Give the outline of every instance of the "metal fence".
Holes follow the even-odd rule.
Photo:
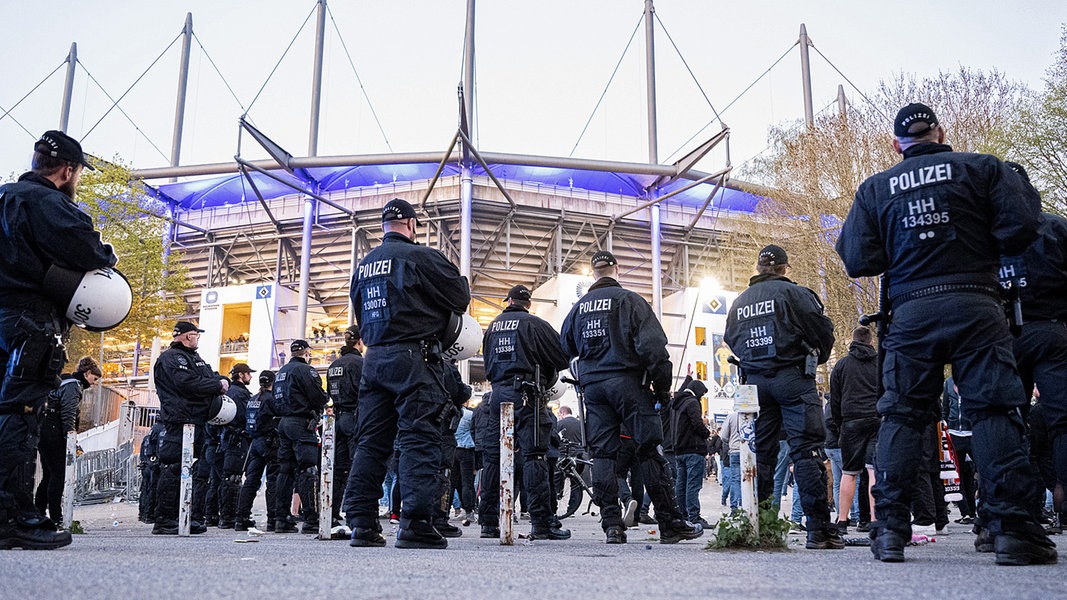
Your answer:
[[[115,410],[119,423],[116,447],[87,452],[76,458],[75,503],[88,504],[107,502],[119,496],[128,501],[138,500],[141,482],[139,463],[139,454],[142,441],[149,433],[158,415],[158,407],[137,405],[125,395],[108,388],[99,388],[105,391],[92,400],[92,405],[100,409],[98,414],[105,414],[110,410]]]

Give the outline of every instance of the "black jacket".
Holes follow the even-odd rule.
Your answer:
[[[830,406],[835,428],[839,430],[843,422],[878,417],[876,406],[878,399],[878,370],[877,352],[872,346],[853,341],[850,345],[849,353],[835,364],[830,377]]]
[[[252,395],[245,384],[236,381],[232,381],[226,395],[234,401],[237,407],[237,412],[233,420],[225,426],[224,435],[234,434],[243,436],[247,435],[246,428],[247,404]]]
[[[49,393],[42,426],[62,433],[76,431],[79,417],[79,408],[82,397],[82,391],[89,387],[82,373],[64,374],[59,387]]]
[[[255,439],[273,436],[276,432],[278,421],[278,416],[274,408],[273,390],[267,389],[261,389],[261,391],[251,397],[248,401],[246,415],[246,432]]]
[[[473,411],[471,426],[472,432],[472,437],[475,443],[475,449],[479,452],[485,452],[490,446],[499,444],[498,425],[491,422],[490,404],[491,400],[491,392],[484,392],[480,402]]]
[[[351,300],[358,309],[360,331],[365,345],[372,346],[404,342],[417,342],[439,337],[447,325],[451,314],[464,312],[471,300],[468,283],[455,266],[439,251],[416,243],[396,232],[387,232],[379,246],[365,256],[353,277],[351,288]]]
[[[521,381],[533,381],[536,364],[541,366],[542,385],[548,388],[557,381],[558,372],[567,367],[568,358],[560,345],[560,336],[549,323],[518,306],[509,306],[487,326],[483,339],[483,350],[486,378],[494,384],[512,383],[517,379]]]
[[[322,380],[315,368],[307,363],[305,359],[300,357],[294,357],[277,372],[273,388],[274,405],[279,417],[296,416],[312,418],[319,418],[327,402],[328,397],[322,386]]]
[[[170,348],[161,353],[156,362],[153,371],[156,390],[160,403],[159,420],[166,424],[175,425],[190,423],[203,425],[206,421],[211,400],[222,393],[221,376],[203,360],[195,350],[190,349],[178,342],[172,342]]]
[[[327,371],[327,388],[334,407],[335,412],[353,411],[357,408],[359,387],[363,369],[363,356],[358,350],[352,347],[345,346],[340,350],[341,356],[331,363]]]
[[[1037,239],[1021,255],[1014,257],[1002,257],[1000,272],[1000,283],[1012,301],[1016,291],[1021,302],[1023,322],[1058,320],[1067,320],[1067,266],[1067,220],[1062,216],[1041,212]],[[1013,316],[1013,305],[1008,303],[1009,318]]]
[[[783,368],[803,365],[811,350],[816,350],[819,364],[826,362],[834,342],[833,323],[823,313],[823,305],[814,292],[782,276],[766,274],[752,277],[748,288],[737,297],[728,311],[724,340],[742,363],[742,368],[749,372],[775,372]]]
[[[52,263],[83,271],[116,265],[118,259],[110,246],[102,243],[98,232],[94,230],[92,220],[49,180],[33,172],[22,174],[17,182],[0,186],[0,305],[19,306],[50,304],[41,287],[46,272]]]
[[[601,381],[625,374],[643,378],[646,374],[656,393],[662,395],[669,393],[672,379],[672,368],[667,348],[667,338],[649,303],[636,293],[622,288],[616,280],[606,277],[597,280],[572,308],[562,326],[561,341],[564,352],[570,357],[579,357],[577,378],[584,385]]]
[[[835,246],[850,277],[876,276],[885,272],[891,301],[907,292],[942,284],[968,284],[996,289],[996,274],[1001,255],[1018,256],[1037,236],[1040,197],[1022,178],[993,155],[953,152],[950,146],[925,142],[908,148],[901,163],[863,181]]]
[[[683,391],[672,401],[670,409],[671,429],[674,441],[673,446],[675,455],[690,454],[706,455],[708,451],[707,440],[711,434],[702,421],[700,400],[688,391]]]

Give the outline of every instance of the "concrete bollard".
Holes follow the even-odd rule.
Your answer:
[[[68,434],[66,441],[65,470],[64,483],[62,499],[62,509],[63,519],[62,528],[69,531],[73,521],[74,489],[77,476],[76,471],[76,462],[77,438],[76,434]]]
[[[759,513],[757,489],[757,473],[755,453],[755,418],[759,411],[757,387],[753,385],[740,385],[735,396],[734,409],[738,414],[738,426],[742,442],[740,450],[741,490],[741,504],[753,527],[755,535],[759,536]]]
[[[499,520],[500,540],[501,545],[513,545],[514,541],[513,529],[514,505],[513,491],[514,487],[514,405],[510,402],[501,402],[500,407],[500,510]]]
[[[321,444],[322,452],[319,485],[319,519],[318,540],[332,540],[332,512],[335,447],[335,419],[331,410],[326,410],[321,418]]]
[[[194,462],[194,447],[195,425],[191,424],[184,424],[183,429],[181,463],[181,475],[179,491],[179,511],[178,534],[181,538],[190,536],[190,522],[193,492],[192,469]]]

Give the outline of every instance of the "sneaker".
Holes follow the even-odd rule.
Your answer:
[[[912,535],[924,535],[928,537],[932,537],[936,535],[937,529],[935,525],[920,525],[912,524]]]
[[[1051,535],[1057,535],[1062,534],[1062,528],[1060,516],[1059,514],[1055,514],[1052,518],[1050,523],[1044,527],[1046,534]]]
[[[624,526],[628,528],[634,526],[635,522],[634,518],[638,507],[638,502],[632,499],[626,503],[622,517]]]
[[[567,529],[563,529],[553,526],[543,527],[533,527],[528,537],[529,540],[563,540],[570,539],[572,533]]]
[[[300,528],[300,534],[312,534],[317,535],[319,532],[319,521],[305,521]]]
[[[947,525],[941,527],[936,529],[936,536],[941,537],[948,536],[949,532],[947,528]]]
[[[530,520],[530,514],[527,512],[521,512],[518,518],[522,520]],[[518,522],[517,519],[516,522]]]
[[[839,526],[830,526],[820,529],[809,529],[807,533],[807,538],[805,548],[811,550],[843,549],[845,546],[845,542],[839,531]]]
[[[480,538],[491,538],[495,539],[500,537],[500,531],[498,526],[490,525],[486,525],[482,524],[481,527]]]
[[[462,509],[460,508],[455,508],[453,512],[453,516],[456,517],[460,517],[463,513]]]
[[[256,524],[255,520],[247,519],[237,519],[234,524],[234,531],[246,531],[251,528],[255,528]]]
[[[871,545],[871,550],[875,559],[884,562],[904,562],[904,548],[908,541],[905,537],[897,533],[881,528],[872,528],[870,533]]]
[[[434,527],[440,535],[446,538],[457,538],[462,536],[463,532],[460,528],[450,524],[447,520],[442,520],[434,523]]]
[[[351,540],[349,545],[352,547],[384,547],[386,544],[386,540],[378,530],[358,527],[352,530]]]
[[[695,525],[699,525],[706,530],[711,528],[711,526],[703,517],[698,517],[697,519],[690,521]]]
[[[837,532],[840,536],[844,536],[848,534],[848,530],[849,522],[847,521],[838,521],[836,524]]]
[[[47,550],[60,548],[72,544],[72,537],[70,531],[57,531],[39,527],[29,527],[13,524],[0,528],[0,549],[6,549],[21,548],[31,550]]]
[[[619,526],[612,526],[607,529],[606,534],[606,544],[627,544],[627,537],[623,528]]]
[[[178,535],[178,525],[177,521],[166,520],[164,521],[156,521],[152,530],[152,534],[157,535]]]
[[[684,540],[689,540],[701,537],[703,533],[703,527],[698,524],[692,524],[681,519],[677,519],[666,525],[660,527],[660,544],[674,544]]]
[[[656,520],[649,516],[648,513],[639,513],[637,520],[638,523],[646,525],[654,525],[658,524]]]
[[[395,524],[393,525],[399,524],[399,515],[396,513],[391,513],[390,516],[389,520],[390,524]]]
[[[802,522],[798,521],[794,521],[790,520],[789,522],[790,526],[790,533],[796,533],[803,532],[807,531],[805,526]]]
[[[430,523],[423,521],[412,521],[408,528],[400,528],[397,533],[396,548],[419,549],[446,549],[448,545],[447,539],[442,536]]]
[[[472,512],[464,509],[461,523],[465,527],[470,526],[472,522]]]
[[[995,563],[999,565],[1026,565],[1053,564],[1057,562],[1057,553],[1054,543],[1046,537],[1039,539],[1025,539],[1017,534],[1004,532],[997,536],[994,541],[995,553]]]
[[[964,515],[954,521],[956,524],[970,525],[974,523],[974,517],[970,515]]]
[[[299,531],[296,525],[288,520],[279,520],[275,522],[274,533],[282,534],[285,533],[295,533]]]

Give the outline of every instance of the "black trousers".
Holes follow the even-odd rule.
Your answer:
[[[319,459],[318,439],[315,433],[317,419],[297,416],[281,417],[278,427],[278,459],[279,471],[277,480],[276,505],[276,516],[278,520],[286,518],[290,513],[291,498],[294,490],[299,494],[301,501],[301,510],[306,524],[317,525],[319,517],[316,491]]]
[[[164,423],[165,428],[160,436],[158,456],[159,460],[159,475],[156,490],[156,523],[176,522],[178,518],[179,508],[183,423]],[[203,516],[203,501],[207,482],[204,478],[193,477],[192,520],[200,523]],[[204,427],[199,425],[194,428],[194,442],[193,457],[198,462],[204,450]],[[198,463],[194,463],[193,472],[197,472]]]
[[[239,493],[236,515],[237,521],[246,521],[251,520],[251,511],[252,505],[266,474],[266,510],[268,523],[273,523],[276,519],[276,487],[278,474],[277,451],[277,444],[274,434],[269,437],[260,437],[254,438],[251,444],[244,474],[244,480]],[[288,507],[284,514],[288,514]]]
[[[35,506],[43,516],[47,510],[47,516],[57,524],[61,524],[63,519],[62,510],[62,497],[65,480],[66,433],[45,425],[42,429],[38,452],[42,468],[42,478],[35,495]]]

